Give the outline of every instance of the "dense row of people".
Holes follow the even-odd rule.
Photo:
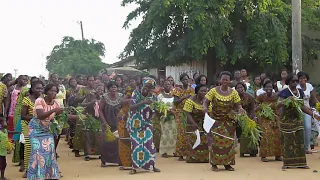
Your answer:
[[[140,169],[157,172],[161,171],[154,165],[157,150],[163,158],[176,157],[180,161],[185,161],[189,163],[210,163],[213,171],[219,171],[218,165],[223,165],[226,170],[234,171],[236,142],[240,138],[240,158],[247,154],[254,157],[258,154],[263,162],[268,162],[270,156],[274,156],[276,161],[283,161],[283,168],[293,167],[308,168],[306,161],[306,155],[315,151],[315,139],[318,135],[317,121],[320,117],[310,107],[318,102],[317,95],[309,81],[308,73],[300,72],[296,75],[290,74],[285,70],[281,71],[281,79],[274,83],[264,74],[254,77],[251,81],[247,74],[246,70],[234,71],[233,77],[228,71],[221,72],[217,83],[209,86],[207,77],[196,72],[191,79],[187,74],[180,74],[181,85],[177,85],[172,77],[160,77],[156,83],[155,76],[137,77],[130,77],[126,75],[105,74],[101,77],[79,75],[74,78],[62,79],[56,74],[51,74],[47,83],[38,78],[21,75],[14,81],[9,73],[3,77],[0,86],[0,101],[1,129],[8,129],[9,134],[8,138],[15,143],[15,148],[12,163],[20,163],[20,171],[25,173],[23,177],[30,179],[59,179],[61,176],[56,159],[59,157],[56,151],[61,134],[66,134],[66,139],[76,158],[81,156],[80,152],[84,152],[84,160],[89,161],[92,156],[98,155],[101,160],[101,167],[107,167],[111,165],[119,165],[121,170],[130,170],[130,174],[134,174]],[[233,119],[236,113],[245,114],[258,123],[262,131],[259,148],[250,146],[250,137],[242,135],[241,126]],[[93,119],[100,123],[100,129],[91,132],[85,125],[75,110],[79,106],[84,108],[84,119]],[[57,122],[57,117],[62,114],[66,114],[68,121],[68,128],[61,129],[61,133],[51,133],[50,124]],[[295,109],[283,105],[282,100],[287,99],[304,99],[303,117]],[[152,105],[154,101],[162,102],[170,106],[170,111],[165,115],[154,110]],[[258,114],[264,104],[268,104],[276,116],[271,120]],[[209,134],[203,128],[204,119],[206,113],[216,121]],[[6,167],[5,152],[1,151],[0,160],[1,178],[5,180],[4,171]],[[193,149],[196,138],[195,130],[200,132],[200,145]],[[109,140],[106,131],[111,131],[115,138]]]

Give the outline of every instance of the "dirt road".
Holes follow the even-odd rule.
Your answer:
[[[235,172],[229,172],[225,171],[215,172],[210,171],[210,167],[209,164],[188,164],[184,162],[179,162],[174,158],[165,159],[158,156],[156,163],[157,167],[161,169],[162,173],[150,173],[146,172],[133,175],[129,175],[129,171],[122,171],[118,170],[118,167],[114,167],[100,168],[100,159],[94,159],[88,162],[84,161],[83,157],[79,158],[74,157],[73,153],[67,147],[66,143],[61,139],[58,151],[60,157],[58,161],[61,173],[64,177],[60,180],[107,180],[105,179],[114,180],[214,180],[235,180],[282,180],[286,179],[291,180],[317,180],[320,178],[320,152],[312,155],[307,155],[308,159],[308,164],[311,168],[307,170],[303,169],[290,169],[282,172],[282,162],[271,161],[266,163],[261,162],[259,157],[253,158],[236,158]],[[22,176],[23,173],[18,172],[18,167],[11,163],[11,156],[7,157],[8,164],[6,176],[12,180],[23,180]],[[319,172],[314,172],[315,170]]]

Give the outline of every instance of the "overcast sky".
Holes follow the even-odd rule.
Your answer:
[[[14,69],[18,69],[18,74],[25,74],[38,76],[41,74],[47,76],[47,72],[45,69],[45,58],[50,52],[55,45],[60,44],[63,36],[72,36],[77,39],[81,39],[81,34],[80,25],[76,22],[83,21],[84,33],[85,38],[89,39],[93,38],[104,43],[106,48],[106,57],[102,60],[107,63],[113,63],[119,60],[117,57],[123,49],[127,43],[131,29],[126,30],[122,28],[123,23],[127,15],[136,6],[132,5],[127,7],[120,6],[122,0],[50,0],[46,1],[40,0],[17,0],[13,1],[7,0],[0,0],[0,40],[0,59],[1,63],[0,68],[0,73],[14,73]],[[139,19],[132,24],[132,27],[136,27],[139,21]]]

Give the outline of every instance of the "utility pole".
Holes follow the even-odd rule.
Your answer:
[[[14,69],[15,74],[14,78],[15,77],[16,80],[17,76],[18,69]]]
[[[81,29],[82,40],[84,40],[84,36],[83,27],[82,21],[80,21],[80,25]]]
[[[293,73],[296,74],[300,71],[302,71],[302,48],[301,29],[301,0],[292,0],[292,63]]]

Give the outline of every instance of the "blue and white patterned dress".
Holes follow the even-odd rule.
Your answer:
[[[144,104],[136,110],[130,111],[130,116],[127,122],[127,128],[130,135],[131,142],[131,146],[132,168],[135,169],[141,169],[153,171],[155,167],[156,149],[153,142],[153,129],[152,118],[153,112],[149,105]],[[157,102],[157,98],[154,94],[150,97],[143,97],[139,90],[135,90],[132,95],[130,104],[133,105],[147,99],[150,99]]]

